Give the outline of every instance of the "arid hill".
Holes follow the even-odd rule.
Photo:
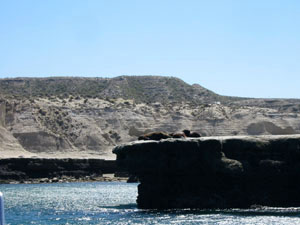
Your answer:
[[[177,132],[187,128],[200,133],[204,136],[223,135],[238,135],[293,134],[300,133],[300,99],[256,99],[221,96],[197,84],[190,85],[177,78],[153,76],[122,76],[114,78],[74,78],[70,77],[30,78],[0,79],[0,157],[71,157],[75,158],[90,157],[110,159],[115,157],[111,152],[113,147],[122,143],[134,140],[141,134],[153,131]]]

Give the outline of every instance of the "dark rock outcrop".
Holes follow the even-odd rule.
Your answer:
[[[244,208],[254,205],[261,205],[279,207],[300,207],[300,135],[289,135],[287,136],[252,136],[218,137],[187,139],[170,139],[158,141],[139,141],[116,147],[113,151],[117,156],[117,163],[131,174],[137,176],[139,181],[137,202],[139,208],[157,209],[178,208],[231,208],[235,207]]]
[[[8,180],[20,181],[35,178],[52,178],[66,176],[70,177],[79,178],[92,175],[102,176],[103,173],[115,173],[119,170],[114,160],[92,159],[84,159],[66,158],[62,159],[48,158],[10,158],[6,159],[0,159],[0,181],[4,182]]]

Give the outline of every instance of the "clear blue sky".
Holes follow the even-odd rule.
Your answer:
[[[300,1],[296,0],[197,0],[135,0],[0,0],[0,77],[89,76],[112,77],[120,75],[162,75],[178,77],[191,84],[197,83],[220,94],[238,96],[300,98]]]

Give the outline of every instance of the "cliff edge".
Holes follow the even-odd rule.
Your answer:
[[[300,206],[300,135],[282,135],[278,136],[243,136],[209,137],[189,139],[169,139],[158,141],[139,141],[115,147],[113,151],[117,156],[117,164],[138,177],[139,181],[137,202],[139,208],[155,209],[182,208],[245,208],[255,205],[259,205],[279,207],[293,207]]]

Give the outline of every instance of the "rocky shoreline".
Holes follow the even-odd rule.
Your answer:
[[[119,181],[127,181],[129,175],[124,171],[120,170],[116,165],[115,160],[91,159],[82,159],[66,158],[62,159],[52,158],[7,158],[5,159],[0,159],[0,184],[35,183],[53,183],[72,182],[76,182]]]
[[[77,178],[73,177],[62,176],[64,177],[44,178],[36,178],[21,180],[6,180],[0,179],[0,184],[30,184],[49,183],[62,183],[81,182],[126,182],[128,181],[128,177],[123,177],[95,176],[89,176]]]

